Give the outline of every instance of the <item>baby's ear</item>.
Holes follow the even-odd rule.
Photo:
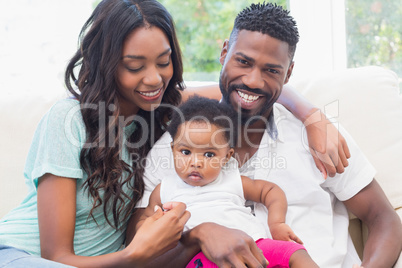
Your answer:
[[[228,162],[229,160],[233,155],[234,153],[234,149],[232,148],[231,147],[228,151],[226,156],[227,160]]]
[[[222,164],[222,167],[226,165],[228,163],[234,152],[234,149],[232,148],[230,148],[227,153],[225,158]]]

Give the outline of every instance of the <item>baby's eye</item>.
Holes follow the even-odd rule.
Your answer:
[[[191,152],[189,150],[183,149],[185,150],[181,150],[181,153],[184,155],[190,155]]]
[[[215,156],[215,154],[211,152],[206,152],[204,155],[205,157],[210,158]]]

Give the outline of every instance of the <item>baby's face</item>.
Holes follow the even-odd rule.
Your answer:
[[[213,124],[209,124],[204,122],[189,121],[180,125],[172,144],[172,148],[176,172],[183,181],[193,186],[203,186],[215,180],[218,176],[222,168],[233,154],[233,149],[230,147],[222,129]]]

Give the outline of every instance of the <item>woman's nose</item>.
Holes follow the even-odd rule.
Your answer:
[[[143,79],[143,83],[147,85],[154,86],[160,85],[162,78],[159,72],[158,68],[154,67],[148,67],[144,77]]]

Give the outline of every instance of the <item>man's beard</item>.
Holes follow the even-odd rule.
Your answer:
[[[258,88],[252,89],[247,86],[243,84],[230,84],[226,91],[220,79],[219,84],[222,96],[222,100],[226,103],[238,114],[238,118],[240,118],[242,126],[246,124],[250,125],[256,122],[261,119],[266,120],[268,116],[267,112],[272,107],[274,102],[272,99],[272,95],[267,93],[262,90]],[[250,110],[244,109],[232,103],[231,104],[230,96],[233,91],[238,91],[235,89],[241,89],[246,90],[251,93],[254,93],[258,95],[263,95],[265,100],[264,104],[260,107],[262,108],[254,114],[250,114]]]

